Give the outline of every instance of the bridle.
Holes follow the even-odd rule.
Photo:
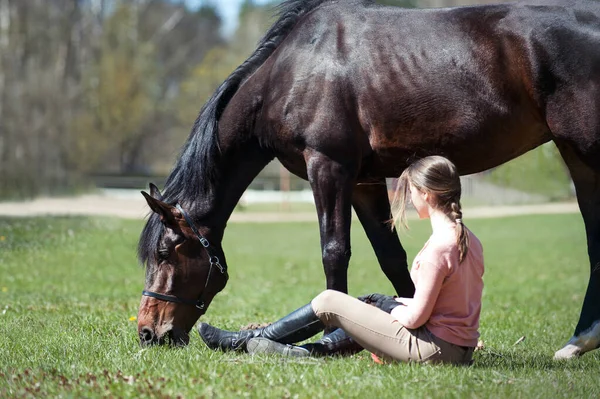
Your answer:
[[[152,291],[143,290],[142,295],[168,302],[180,303],[194,306],[203,315],[206,311],[205,303],[203,296],[206,291],[212,272],[214,266],[219,269],[220,273],[225,276],[226,281],[228,279],[227,266],[225,265],[221,265],[219,259],[215,254],[208,240],[202,236],[185,210],[178,204],[174,206],[181,212],[187,223],[202,245],[205,249],[209,257],[210,265],[209,271],[204,288],[197,300],[180,298],[176,296],[157,293]]]

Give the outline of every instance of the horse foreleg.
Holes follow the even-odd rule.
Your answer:
[[[413,297],[415,288],[408,270],[406,253],[400,242],[396,231],[390,223],[391,215],[390,205],[385,178],[371,184],[359,184],[354,187],[352,204],[374,250],[381,268],[394,287],[397,294],[402,297]]]
[[[594,169],[589,163],[585,164],[571,147],[563,144],[557,143],[564,159],[570,171],[576,190],[579,205],[586,229],[587,241],[591,268],[590,277],[579,320],[572,338],[563,348],[555,353],[555,359],[565,359],[579,356],[587,352],[600,347],[600,167]]]
[[[319,220],[322,256],[327,288],[348,293],[347,271],[351,253],[350,237],[351,215],[351,205],[352,191],[356,174],[356,168],[341,164],[320,153],[312,153],[307,159],[307,165],[308,179],[312,188]]]

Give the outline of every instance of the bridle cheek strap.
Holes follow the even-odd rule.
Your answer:
[[[228,277],[227,269],[226,265],[221,265],[218,257],[213,252],[207,239],[201,235],[189,216],[178,203],[175,207],[180,211],[191,229],[207,252],[210,263],[209,273],[208,273],[204,288],[200,296],[197,300],[184,299],[173,295],[162,294],[151,291],[143,290],[142,295],[154,298],[162,301],[192,305],[203,315],[206,311],[205,301],[201,298],[206,291],[213,269],[215,265],[224,276],[227,283]]]
[[[204,303],[200,300],[192,300],[180,298],[175,296],[169,295],[160,294],[155,292],[143,290],[142,295],[168,302],[180,303],[195,306],[199,311],[204,311]]]

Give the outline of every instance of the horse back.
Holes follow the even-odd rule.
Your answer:
[[[411,10],[380,6],[364,1],[342,1],[321,6],[302,20],[256,76],[264,102],[259,126],[274,148],[289,147],[290,142],[297,143],[298,152],[307,147],[336,157],[342,147],[346,156],[372,160],[365,163],[377,175],[395,175],[411,157],[439,153],[453,158],[463,173],[469,173],[496,166],[552,138],[545,120],[545,103],[562,81],[576,81],[582,84],[592,76],[598,76],[599,61],[600,9],[598,2],[578,1],[526,1],[508,4],[428,10]]]

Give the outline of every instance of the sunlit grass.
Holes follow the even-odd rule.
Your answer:
[[[348,359],[314,359],[292,360],[207,351],[194,331],[187,349],[152,348],[142,350],[137,343],[135,318],[143,282],[143,270],[136,265],[135,248],[142,223],[106,218],[60,218],[0,219],[0,267],[0,397],[178,397],[298,397],[302,398],[463,397],[600,397],[597,373],[600,362],[598,350],[571,362],[554,362],[551,355],[567,341],[578,319],[589,272],[582,221],[578,215],[555,215],[467,221],[485,245],[486,269],[481,332],[487,348],[477,353],[474,367],[399,365],[376,366],[365,352]],[[247,323],[271,321],[305,303],[324,288],[317,223],[283,224],[231,224],[227,229],[224,243],[231,275],[227,288],[216,298],[203,320],[234,330]],[[353,228],[353,254],[349,272],[350,293],[391,292],[391,286],[381,273],[361,227],[356,222]],[[412,231],[401,235],[411,259],[430,233],[426,222],[411,221]],[[514,346],[523,335],[525,340]]]

